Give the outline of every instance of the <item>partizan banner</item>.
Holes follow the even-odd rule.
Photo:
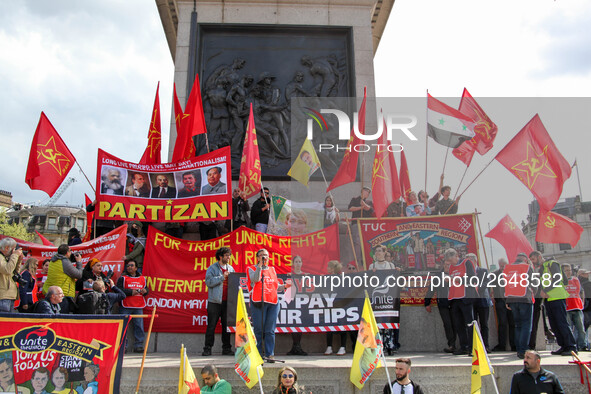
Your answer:
[[[3,314],[0,317],[0,368],[3,372],[0,389],[4,392],[18,393],[87,392],[101,394],[119,393],[119,385],[124,352],[123,335],[129,319],[124,316],[102,316],[64,315],[55,319],[44,315],[29,314],[25,315]]]
[[[231,182],[230,147],[225,147],[212,152],[180,162],[146,165],[126,162],[99,149],[98,157],[96,189],[97,208],[94,213],[98,219],[119,220],[137,220],[151,222],[181,222],[221,220],[231,219]]]
[[[302,271],[312,273],[326,273],[326,261],[339,259],[338,227],[334,225],[325,229],[299,237],[284,237],[265,234],[243,227],[225,235],[208,241],[192,241],[175,238],[150,227],[146,243],[146,251],[143,266],[143,274],[146,278],[149,291],[145,313],[149,314],[153,306],[157,304],[159,317],[154,320],[153,332],[171,332],[204,333],[207,326],[207,313],[206,309],[207,289],[205,278],[207,268],[216,262],[215,251],[221,247],[230,247],[232,251],[231,264],[236,272],[245,273],[248,265],[256,263],[256,251],[265,247],[270,253],[270,265],[274,266],[277,273],[286,274],[291,272],[292,253],[298,253],[304,262]]]

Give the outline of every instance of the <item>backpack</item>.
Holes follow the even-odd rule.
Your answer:
[[[77,303],[78,309],[77,314],[95,314],[100,315],[109,314],[109,303],[107,298],[105,294],[92,291],[78,296]]]

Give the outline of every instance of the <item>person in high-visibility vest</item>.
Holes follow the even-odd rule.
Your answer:
[[[562,270],[568,282],[566,289],[570,296],[566,299],[567,321],[571,330],[576,336],[576,342],[579,350],[585,349],[587,346],[587,340],[583,322],[583,305],[584,291],[578,278],[572,275],[572,266],[566,263],[562,265]]]
[[[274,362],[275,332],[276,323],[280,308],[278,301],[278,293],[291,286],[291,282],[287,281],[284,285],[280,285],[274,267],[268,265],[269,261],[269,252],[265,249],[261,249],[256,253],[257,265],[248,267],[247,272],[251,306],[250,311],[252,315],[252,325],[255,335],[259,352],[268,362]]]
[[[568,293],[565,288],[565,283],[561,268],[559,263],[552,259],[544,260],[541,253],[535,251],[530,254],[530,259],[536,264],[543,260],[541,280],[541,287],[540,296],[546,300],[544,302],[551,328],[556,337],[557,342],[560,348],[550,353],[557,355],[571,356],[571,351],[576,351],[576,346],[574,337],[568,326],[566,315],[566,300],[568,297]]]
[[[145,301],[145,297],[148,293],[147,283],[145,277],[139,273],[137,263],[133,260],[129,260],[125,266],[125,272],[118,278],[117,287],[121,289],[126,296],[121,302],[119,310],[120,314],[131,315],[139,315],[143,314],[143,309],[146,305]],[[141,353],[144,351],[144,341],[145,337],[143,319],[141,318],[131,318],[134,329],[134,345],[133,343],[134,352]],[[127,349],[127,340],[126,347]]]

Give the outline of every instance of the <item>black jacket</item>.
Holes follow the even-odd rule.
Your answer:
[[[549,394],[564,393],[564,391],[557,377],[553,372],[545,370],[542,367],[536,381],[533,377],[524,367],[524,369],[515,373],[512,378],[510,394],[528,394],[545,393]]]
[[[413,390],[414,394],[424,394],[424,393],[421,387],[417,384],[411,380],[411,385],[413,388]],[[383,393],[386,394],[391,394],[391,392],[390,385],[386,384],[384,387]],[[394,382],[391,383],[394,384]]]

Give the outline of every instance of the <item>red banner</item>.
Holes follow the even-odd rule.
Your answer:
[[[274,267],[278,274],[286,274],[290,272],[292,255],[298,253],[303,261],[302,271],[309,273],[326,273],[326,261],[339,259],[338,226],[334,225],[325,229],[298,237],[288,237],[265,234],[243,227],[216,239],[205,241],[192,241],[175,238],[150,227],[147,238],[143,272],[150,292],[146,298],[147,306],[145,313],[150,314],[153,306],[157,304],[159,317],[154,320],[153,332],[177,332],[204,333],[207,326],[207,313],[206,309],[207,291],[205,276],[207,268],[216,261],[215,252],[221,247],[230,247],[232,251],[231,264],[236,272],[245,273],[248,266],[256,262],[255,253],[262,248],[268,249],[270,256],[269,264]]]
[[[20,393],[39,392],[47,393],[54,392],[66,392],[118,393],[123,357],[123,334],[128,323],[128,318],[120,316],[91,317],[62,315],[58,320],[41,315],[21,315],[17,318],[5,314],[0,319],[0,367],[9,367],[3,368],[2,383],[4,391],[16,392],[15,383]]]
[[[99,259],[102,263],[103,272],[107,273],[111,269],[114,273],[113,280],[116,281],[123,269],[123,262],[122,258],[125,254],[125,245],[126,241],[127,225],[123,225],[104,235],[87,242],[70,247],[72,251],[80,253],[82,257],[82,261],[84,265],[93,258]],[[50,258],[57,252],[57,246],[48,246],[20,240],[16,240],[23,250],[28,251],[28,256],[37,258],[41,267],[43,260]],[[5,237],[0,235],[0,239]]]
[[[143,165],[124,161],[99,149],[97,179],[97,207],[95,214],[97,219],[118,220],[136,220],[152,222],[188,222],[231,219],[231,180],[230,147],[225,147],[209,153],[180,162],[149,165]]]

